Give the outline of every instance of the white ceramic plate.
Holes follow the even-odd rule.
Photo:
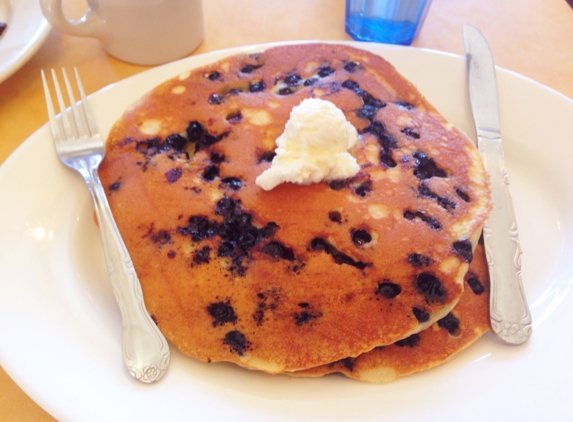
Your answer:
[[[0,84],[15,72],[35,54],[45,40],[50,30],[50,26],[45,19],[41,11],[39,0],[0,0],[0,21],[8,24],[7,28],[0,37]]]
[[[523,281],[534,319],[533,337],[521,347],[503,346],[489,333],[451,362],[431,370],[400,379],[388,385],[370,385],[335,375],[315,380],[266,375],[227,364],[206,364],[183,356],[174,349],[169,373],[158,385],[142,385],[132,379],[121,365],[121,320],[106,274],[98,233],[92,220],[92,204],[83,180],[56,159],[47,125],[34,134],[0,167],[0,364],[28,395],[61,421],[163,421],[194,420],[208,421],[381,420],[404,421],[436,420],[449,421],[518,420],[571,420],[573,401],[570,396],[573,383],[573,299],[569,289],[573,281],[573,101],[536,83],[506,71],[498,70],[502,128],[523,249]],[[465,86],[465,66],[463,58],[436,52],[403,47],[358,44],[386,57],[427,96],[446,117],[473,136],[472,123]],[[237,52],[261,50],[264,46],[253,46],[192,57],[142,73],[92,95],[91,100],[101,131],[105,134],[127,106],[160,82],[186,70]]]

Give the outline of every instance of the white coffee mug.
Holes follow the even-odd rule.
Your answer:
[[[59,31],[72,35],[98,38],[107,52],[120,60],[141,65],[156,65],[184,57],[197,48],[204,38],[202,0],[87,0],[88,8],[85,14],[80,20],[70,21],[65,17],[62,8],[62,0],[40,0],[43,13],[50,24]]]

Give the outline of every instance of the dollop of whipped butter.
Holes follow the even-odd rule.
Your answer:
[[[356,159],[347,151],[356,144],[358,137],[355,127],[347,121],[343,112],[332,103],[324,100],[311,98],[303,100],[299,105],[294,107],[286,124],[284,132],[276,141],[277,146],[276,153],[269,168],[256,178],[256,184],[266,190],[270,190],[282,183],[289,182],[305,185],[309,184],[348,178],[358,174],[359,168]]]

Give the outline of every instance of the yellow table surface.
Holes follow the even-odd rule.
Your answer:
[[[434,0],[419,37],[414,41],[413,46],[463,55],[462,27],[465,22],[477,26],[487,38],[497,65],[523,75],[547,86],[573,99],[573,11],[564,0]],[[43,46],[24,66],[0,85],[0,166],[15,149],[48,120],[41,86],[40,69],[77,67],[82,77],[86,91],[90,93],[148,68],[124,63],[106,55],[96,39],[71,37],[52,30]],[[204,0],[205,40],[193,55],[231,47],[269,42],[296,40],[351,40],[344,30],[344,0]],[[54,419],[29,398],[0,367],[0,421],[53,421]],[[83,14],[86,0],[65,0],[68,16],[78,17]]]

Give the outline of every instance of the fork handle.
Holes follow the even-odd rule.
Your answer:
[[[118,229],[110,209],[105,192],[95,169],[88,175],[84,175],[94,202],[95,210],[102,238],[105,258],[113,291],[121,312],[123,324],[123,332],[122,351],[124,363],[130,374],[139,381],[146,383],[152,383],[157,381],[166,373],[170,359],[170,353],[168,343],[146,310],[140,283],[129,254]]]

